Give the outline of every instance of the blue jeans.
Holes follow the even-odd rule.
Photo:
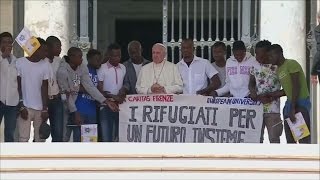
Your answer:
[[[17,118],[17,106],[8,106],[0,102],[0,125],[1,123],[4,115],[4,126],[5,124],[4,131],[4,136],[5,142],[14,142],[14,134],[16,126]]]
[[[76,126],[74,122],[74,113],[71,113],[69,117],[69,123],[67,123],[73,126],[69,127],[72,129],[73,133],[73,142],[81,142],[81,128],[80,126]],[[97,119],[96,115],[88,115],[80,113],[81,119],[83,120],[83,124],[97,124]]]
[[[52,99],[48,101],[48,111],[50,124],[51,130],[52,142],[63,142],[63,103],[60,97],[58,98]]]
[[[104,108],[100,110],[99,118],[100,120],[101,136],[101,140],[104,142],[111,142],[116,141],[114,140],[118,138],[119,126],[119,112],[114,112],[108,107],[102,107]]]

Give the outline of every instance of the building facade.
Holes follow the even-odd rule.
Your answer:
[[[283,46],[285,57],[296,59],[301,64],[309,79],[313,56],[315,52],[315,42],[312,31],[317,24],[316,15],[320,8],[320,0],[282,0],[276,1],[262,0],[132,0],[106,1],[102,0],[54,0],[5,0],[0,2],[0,31],[10,31],[15,37],[25,25],[35,35],[44,38],[54,34],[62,40],[62,55],[66,54],[69,47],[78,46],[85,52],[91,47],[104,51],[109,43],[117,41],[123,48],[123,59],[127,59],[126,49],[127,43],[132,40],[141,40],[144,50],[144,56],[151,60],[151,48],[153,43],[162,42],[168,46],[168,59],[177,63],[181,56],[179,49],[182,38],[192,38],[197,46],[196,55],[211,59],[211,47],[215,41],[223,41],[229,46],[228,51],[230,56],[232,42],[241,39],[246,43],[248,49],[252,49],[257,41],[265,39]],[[319,136],[319,108],[319,86],[310,85],[311,97],[313,108],[312,114],[314,133],[313,143]],[[22,56],[24,52],[15,44],[15,54]]]

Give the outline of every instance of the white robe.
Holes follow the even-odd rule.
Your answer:
[[[151,86],[156,83],[164,87],[165,91],[167,94],[171,94],[182,93],[183,89],[183,83],[180,74],[176,65],[168,61],[164,60],[161,63],[157,64],[153,62],[150,63],[142,67],[142,68],[139,74],[136,85],[136,89],[139,94],[152,94],[151,90]]]

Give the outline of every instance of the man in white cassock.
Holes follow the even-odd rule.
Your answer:
[[[183,89],[183,83],[179,72],[176,65],[166,60],[166,49],[164,45],[160,43],[155,43],[152,48],[152,56],[153,62],[150,63],[142,67],[138,77],[136,87],[137,93],[142,94],[177,94],[182,93]]]

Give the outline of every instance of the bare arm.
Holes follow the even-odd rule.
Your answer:
[[[257,96],[256,81],[255,76],[251,74],[250,76],[249,85],[250,97],[254,100],[256,100]]]
[[[122,88],[119,90],[119,95],[125,95],[129,92],[130,88],[130,84],[128,72],[126,70],[126,73],[124,77],[123,84]]]
[[[208,87],[209,89],[209,93],[210,93],[214,90],[218,89],[221,85],[221,82],[219,77],[218,72],[207,60],[206,63],[207,61],[206,69],[206,73],[207,77],[211,78],[210,79],[210,83]]]
[[[274,98],[275,99],[279,98],[283,96],[286,96],[285,92],[282,88],[282,90],[275,91],[270,93],[264,94],[262,95],[265,96],[270,96]]]
[[[211,92],[219,88],[221,84],[221,82],[219,78],[218,74],[216,74],[212,76],[210,80],[210,84],[205,88],[201,90],[198,91],[197,94],[206,95],[212,94],[211,93]]]
[[[221,82],[219,77],[218,74],[216,74],[210,79],[210,83],[207,88],[210,92],[217,89],[221,86]]]
[[[290,74],[293,87],[292,85],[292,106],[295,106],[300,92],[300,88],[298,87],[300,87],[299,78],[299,72],[295,72],[297,73],[292,73]]]
[[[48,80],[44,80],[42,81],[41,92],[42,102],[43,106],[43,110],[47,110],[48,100]]]
[[[22,100],[22,96],[21,81],[21,77],[19,76],[17,76],[18,90],[19,95],[19,99]],[[20,107],[23,106],[23,102],[20,101],[19,105]]]
[[[221,96],[229,92],[230,91],[229,86],[229,84],[227,80],[226,83],[223,87],[218,89],[214,91],[216,96]]]
[[[104,93],[103,90],[103,81],[98,81],[98,83],[97,87],[99,91],[103,94]]]
[[[22,118],[23,119],[27,120],[28,118],[28,112],[24,106],[23,101],[20,101],[19,104],[19,109],[20,107],[19,111]],[[22,100],[22,96],[21,81],[21,77],[19,76],[17,76],[18,90],[20,100]]]
[[[228,93],[229,93],[230,90],[229,85],[230,80],[229,79],[229,74],[226,70],[226,77],[225,82],[226,82],[224,86],[214,91],[214,96],[222,96]]]
[[[218,74],[215,74],[210,80],[210,84],[209,85],[210,91],[218,89],[221,85],[221,82],[219,77]]]
[[[124,87],[122,87],[119,91],[118,95],[122,96],[126,96],[128,92],[128,90]]]
[[[41,117],[43,121],[47,121],[48,117],[49,117],[48,113],[47,109],[48,111],[48,79],[42,81],[41,92],[42,101],[43,109],[42,107]]]

